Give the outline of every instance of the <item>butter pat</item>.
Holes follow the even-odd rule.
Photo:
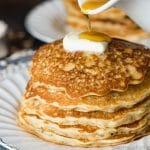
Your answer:
[[[109,42],[111,39],[110,37],[104,34],[99,33],[95,32],[84,32],[78,33],[80,32],[76,33],[76,32],[74,33],[70,33],[64,37],[63,42],[63,46],[66,51],[71,52],[84,52],[101,53],[99,54],[104,53],[104,52],[107,48],[107,46]]]

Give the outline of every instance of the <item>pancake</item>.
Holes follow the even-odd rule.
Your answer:
[[[126,109],[122,109],[116,112],[110,113],[103,112],[99,111],[89,112],[83,112],[71,110],[67,111],[61,110],[48,104],[49,103],[43,103],[43,100],[37,98],[33,99],[27,99],[22,101],[22,108],[27,114],[40,116],[43,120],[47,120],[63,125],[76,125],[80,124],[85,125],[97,126],[101,128],[105,128],[108,127],[112,128],[127,124],[129,124],[141,119],[147,114],[150,112],[150,108],[149,110],[150,105],[150,101],[149,97],[145,99],[145,101],[136,105],[132,108]]]
[[[38,136],[45,140],[60,144],[82,147],[95,147],[116,145],[129,142],[136,139],[150,134],[150,117],[150,69],[150,50],[141,45],[117,39],[112,38],[107,47],[106,51],[102,54],[97,53],[77,52],[74,53],[68,52],[63,49],[62,40],[56,41],[40,48],[34,56],[30,70],[31,77],[21,101],[18,116],[18,124],[27,131]]]
[[[56,41],[54,43],[48,44],[40,48],[33,58],[32,65],[30,69],[31,75],[33,79],[46,84],[52,85],[64,90],[68,96],[72,98],[77,98],[92,95],[102,96],[112,91],[116,91],[123,92],[128,89],[128,85],[139,84],[144,80],[145,75],[149,68],[150,62],[150,51],[143,46],[125,41],[117,39],[112,39],[107,48],[104,54],[94,54],[81,52],[71,53],[67,52],[63,49],[62,40]]]
[[[92,24],[92,29],[97,31],[105,33],[113,37],[124,39],[132,41],[136,41],[140,39],[149,37],[149,34],[145,32],[139,27],[136,24],[136,23],[131,20],[124,11],[118,8],[112,8],[110,9],[98,14],[90,16],[90,17]],[[77,3],[77,1],[69,0],[64,0],[64,3],[66,8],[67,14],[67,18],[66,20],[71,30],[84,31],[87,26],[88,22],[84,15],[81,12],[79,7]]]
[[[26,113],[22,112],[21,112],[19,116],[19,117],[23,118],[19,120],[25,119],[23,120],[28,124],[32,125],[34,128],[43,129],[46,131],[51,131],[62,136],[65,136],[71,138],[80,139],[84,139],[92,141],[95,140],[99,140],[108,138],[114,136],[114,135],[139,133],[150,124],[149,118],[150,120],[150,115],[147,115],[143,118],[131,124],[121,126],[117,128],[104,128],[106,129],[95,127],[97,126],[92,126],[74,125],[67,126],[65,125],[61,125],[54,123],[50,121],[41,119],[40,116],[24,114]]]
[[[74,110],[83,112],[98,111],[113,112],[117,111],[122,108],[130,108],[134,106],[136,104],[142,101],[148,96],[150,95],[150,73],[149,71],[146,75],[145,79],[142,83],[135,86],[129,86],[129,88],[124,92],[112,92],[106,95],[101,97],[97,96],[89,96],[78,98],[76,98],[72,99],[67,96],[66,95],[63,91],[59,90],[59,87],[57,90],[57,87],[53,88],[51,87],[47,84],[43,84],[37,81],[30,80],[27,87],[26,92],[24,96],[24,99],[35,99],[36,97],[42,99],[43,101],[44,102],[63,110]]]
[[[146,135],[149,135],[150,131],[149,125],[147,128],[143,129],[141,133],[139,135],[138,133],[134,134],[123,134],[115,136],[112,136],[111,138],[100,140],[90,141],[86,139],[80,139],[69,138],[65,136],[62,136],[51,131],[52,130],[45,131],[42,127],[42,129],[32,126],[32,123],[28,124],[24,119],[20,117],[21,121],[19,125],[29,132],[45,140],[55,143],[65,145],[67,145],[79,147],[97,147],[112,146],[120,144],[127,143],[136,139],[142,137]]]

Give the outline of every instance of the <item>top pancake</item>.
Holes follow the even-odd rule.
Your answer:
[[[71,53],[64,50],[63,47],[62,40],[56,41],[54,43],[48,44],[40,48],[33,58],[32,67],[31,65],[30,71],[33,79],[37,80],[41,82],[59,87],[65,90],[65,91],[70,97],[75,98],[91,95],[103,96],[111,91],[118,91],[122,92],[126,90],[129,84],[138,84],[142,82],[144,78],[146,72],[148,71],[150,63],[150,51],[143,46],[129,42],[117,39],[112,39],[108,46],[106,51],[102,54],[95,54],[91,53],[79,52]]]

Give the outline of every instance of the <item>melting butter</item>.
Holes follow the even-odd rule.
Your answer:
[[[108,2],[110,0],[88,0],[86,1],[82,4],[81,9],[83,13],[86,13],[87,10],[93,10],[98,8],[102,6]]]
[[[103,33],[101,33],[93,31],[88,31],[80,33],[79,37],[80,39],[84,39],[97,42],[109,42],[111,39],[109,36]]]

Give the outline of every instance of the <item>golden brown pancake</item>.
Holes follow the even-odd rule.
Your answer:
[[[21,102],[18,117],[18,121],[19,125],[29,132],[38,136],[45,140],[60,144],[83,147],[95,147],[116,145],[129,142],[136,139],[150,134],[149,122],[150,112],[150,72],[149,68],[150,64],[150,51],[144,47],[144,46],[118,39],[112,39],[108,45],[106,50],[103,54],[80,52],[71,53],[63,49],[62,40],[60,40],[42,47],[38,50],[34,56],[30,70],[31,77]]]
[[[133,134],[134,133],[127,134],[123,134],[112,136],[111,138],[98,140],[93,140],[91,141],[86,139],[82,139],[70,138],[66,136],[63,136],[51,131],[52,130],[46,130],[43,128],[39,128],[36,126],[35,128],[34,123],[33,125],[31,121],[29,124],[25,121],[23,117],[22,118],[20,114],[19,119],[21,120],[19,125],[24,128],[29,132],[40,137],[45,140],[48,141],[59,144],[66,145],[74,146],[79,147],[97,147],[112,146],[121,144],[130,142],[138,138],[140,138],[144,136],[149,135],[150,131],[149,125],[148,127],[143,129],[140,133],[140,135],[138,132]]]
[[[62,136],[65,136],[70,138],[81,139],[85,139],[93,141],[93,140],[97,140],[109,138],[115,135],[136,133],[140,133],[144,128],[148,128],[147,127],[150,123],[149,118],[150,120],[150,115],[146,115],[143,119],[137,121],[131,124],[125,125],[115,128],[99,128],[95,126],[91,126],[75,125],[60,125],[52,122],[48,120],[44,120],[39,117],[40,116],[34,115],[30,115],[26,114],[23,112],[21,112],[19,116],[21,118],[29,125],[31,125],[31,123],[34,128],[38,128],[43,129],[47,131],[51,130],[53,132]]]
[[[28,84],[26,91],[27,90],[24,96],[25,99],[31,99],[35,97],[38,97],[42,99],[47,103],[60,109],[67,110],[74,110],[87,112],[94,111],[98,111],[113,112],[118,110],[122,108],[130,108],[134,105],[142,101],[148,96],[150,95],[150,72],[148,72],[144,80],[141,84],[129,86],[129,88],[124,92],[112,92],[104,96],[89,96],[78,98],[71,99],[62,91],[56,88],[56,87],[52,89],[52,86],[50,89],[49,85],[38,82],[31,80]]]
[[[127,89],[129,84],[137,84],[141,83],[144,79],[144,77],[149,68],[150,60],[150,51],[143,46],[125,41],[116,39],[112,39],[107,48],[104,54],[94,54],[82,52],[78,52],[72,53],[68,52],[63,49],[62,40],[54,42],[55,43],[48,44],[39,49],[33,58],[32,67],[31,65],[30,71],[33,79],[43,83],[58,87],[66,92],[70,97],[74,98],[85,97],[83,96],[93,95],[102,96],[109,93],[111,91],[118,91],[123,92]]]
[[[126,109],[122,109],[116,112],[108,113],[100,111],[85,112],[70,110],[67,111],[58,109],[57,107],[54,107],[44,102],[39,98],[34,98],[32,99],[24,99],[22,102],[22,109],[23,109],[25,113],[32,115],[36,115],[40,116],[43,120],[49,120],[56,123],[64,125],[75,125],[79,124],[86,125],[92,125],[97,126],[102,128],[111,127],[113,128],[116,127],[123,125],[132,123],[143,118],[144,116],[150,112],[149,106],[150,108],[150,102],[149,98],[145,99],[145,101],[136,105],[132,108]]]

